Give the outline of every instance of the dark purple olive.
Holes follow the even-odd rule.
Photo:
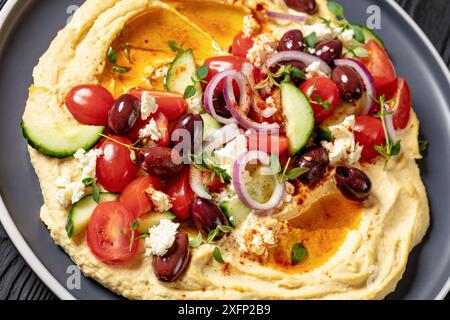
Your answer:
[[[311,14],[315,13],[317,10],[317,5],[315,0],[284,0],[286,5],[290,8],[297,11],[306,13]]]
[[[181,156],[173,155],[173,150],[169,148],[156,146],[148,146],[141,150],[139,157],[139,161],[142,167],[148,174],[155,175],[159,177],[172,177],[180,173],[184,166]],[[176,160],[174,163],[174,159]]]
[[[371,193],[372,183],[369,177],[365,173],[360,170],[353,167],[345,166],[340,166],[336,168],[335,179],[338,188],[345,197],[351,200],[356,201],[363,201],[367,199]]]
[[[224,118],[231,118],[232,116],[226,105],[225,99],[222,91],[217,91],[216,89],[213,99],[213,105],[217,115],[218,115]]]
[[[278,49],[278,51],[303,51],[304,47],[303,39],[304,39],[303,35],[301,31],[297,29],[294,29],[289,31],[284,34],[279,42]]]
[[[140,102],[137,98],[133,96],[128,94],[124,94],[117,99],[114,104],[112,108],[109,112],[109,127],[112,131],[118,135],[122,136],[128,133],[135,125],[137,121],[141,115],[140,109],[141,107]]]
[[[200,115],[196,114],[189,113],[180,118],[174,126],[172,130],[172,143],[174,147],[182,143],[187,145],[183,146],[183,150],[187,150],[189,154],[194,154],[196,149],[200,148],[203,138],[203,128],[204,126],[202,117]]]
[[[188,264],[190,256],[189,239],[187,235],[183,233],[177,233],[174,244],[172,246],[165,255],[161,257],[157,256],[154,256],[153,261],[153,269],[156,276],[160,281],[169,282],[174,282],[182,275],[186,268]]]
[[[350,102],[354,102],[358,100],[362,97],[363,89],[363,85],[360,77],[357,72],[353,69],[349,67],[343,66],[339,66],[334,68],[331,78],[333,82],[337,85],[341,96],[343,100]]]
[[[302,183],[310,186],[316,183],[324,177],[326,170],[329,164],[329,160],[328,155],[325,149],[319,146],[311,148],[298,159],[297,164],[298,167],[304,167],[310,170],[299,178]]]
[[[197,198],[191,205],[191,218],[193,222],[196,229],[207,235],[212,231],[217,228],[218,225],[228,226],[228,220],[216,203],[206,199]]]
[[[330,64],[336,59],[341,57],[342,56],[343,46],[342,42],[339,40],[329,40],[325,41],[322,41],[317,44],[315,48],[315,55],[324,61],[328,64]]]

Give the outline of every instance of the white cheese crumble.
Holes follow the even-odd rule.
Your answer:
[[[201,98],[197,97],[192,97],[194,98],[187,99],[188,109],[189,112],[197,114],[202,112],[203,111],[203,107]]]
[[[142,129],[139,132],[139,138],[143,139],[145,138],[149,138],[154,141],[158,141],[160,140],[162,136],[158,129],[155,119],[151,119],[149,123]]]
[[[149,236],[145,239],[145,243],[147,247],[145,253],[146,256],[154,256],[152,255],[160,256],[164,256],[168,251],[172,247],[176,237],[177,230],[180,225],[172,222],[166,219],[162,219],[159,225],[149,229]]]
[[[221,149],[215,151],[213,155],[215,161],[219,167],[226,170],[229,175],[233,176],[233,170],[234,164],[240,155],[247,152],[247,139],[244,134],[239,135],[233,140],[228,143]]]
[[[348,43],[353,41],[354,33],[355,32],[351,29],[347,29],[340,34],[340,38],[344,43]]]
[[[337,125],[330,127],[331,133],[335,140],[332,144],[332,142],[322,141],[321,144],[327,151],[330,159],[330,163],[333,165],[339,162],[346,162],[349,164],[353,164],[359,161],[363,148],[356,143],[353,132],[355,125],[355,116],[350,116],[345,118],[343,122]]]
[[[58,203],[64,207],[68,207],[71,204],[78,202],[84,196],[85,192],[85,185],[81,182],[69,182],[66,186],[62,186],[63,180],[67,182],[64,177],[59,177],[54,183],[61,189],[57,191],[56,195],[56,199]]]
[[[254,45],[249,50],[247,54],[247,59],[257,67],[261,67],[265,63],[269,56],[276,52],[277,43],[277,39],[272,35],[267,33],[262,33],[254,38]]]
[[[79,149],[74,155],[74,157],[77,161],[78,165],[82,171],[82,179],[89,178],[95,178],[96,176],[96,166],[97,158],[103,154],[103,151],[100,149],[93,149],[88,152],[87,152],[83,149]]]
[[[265,109],[261,111],[261,116],[266,119],[272,117],[277,111],[274,99],[272,98],[274,97],[269,96],[265,101],[266,108]]]
[[[320,62],[316,61],[315,61],[308,66],[305,71],[306,71],[306,75],[308,79],[310,79],[317,76],[325,76],[327,75],[320,70],[321,64]]]
[[[331,40],[338,36],[342,31],[342,28],[338,27],[332,23],[329,28],[326,24],[322,23],[315,23],[317,24],[308,25],[304,25],[302,30],[306,37],[314,32],[315,32],[317,36],[317,40],[320,41],[327,40]]]
[[[243,34],[245,38],[250,38],[253,34],[257,33],[260,29],[261,28],[259,22],[252,16],[254,15],[248,15],[243,18]]]
[[[151,115],[152,114],[156,112],[158,108],[155,97],[151,95],[149,91],[145,91],[142,93],[141,104],[141,119],[144,121],[148,119]]]
[[[172,205],[171,200],[168,195],[151,187],[146,190],[146,191],[155,207],[155,209],[154,207],[155,212],[166,212],[172,208]]]

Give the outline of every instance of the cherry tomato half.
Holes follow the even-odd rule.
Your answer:
[[[177,176],[169,181],[167,185],[166,193],[173,201],[172,205],[172,209],[176,216],[179,220],[184,221],[188,219],[190,215],[190,204],[194,201],[195,197],[194,193],[190,186],[189,179],[189,167],[185,167],[181,173]]]
[[[361,158],[363,160],[369,160],[375,157],[380,155],[378,151],[373,147],[379,145],[384,145],[385,141],[385,137],[383,128],[381,120],[370,116],[357,116],[356,120],[354,132],[355,140],[356,143],[363,147]]]
[[[363,46],[369,53],[369,57],[364,58],[360,58],[360,60],[367,68],[373,77],[374,79],[376,90],[383,91],[385,86],[388,86],[393,83],[396,79],[396,72],[394,67],[386,51],[381,47],[379,43],[374,40],[370,40]]]
[[[248,143],[248,147],[249,151],[263,151],[269,154],[274,154],[278,155],[284,154],[288,150],[289,146],[289,140],[286,136],[282,135],[269,135],[263,132],[259,133],[255,132],[247,136]]]
[[[254,42],[253,38],[245,37],[243,32],[242,32],[238,34],[237,34],[234,40],[232,45],[231,52],[232,55],[241,57],[246,58],[248,51],[253,47],[254,43]]]
[[[108,113],[114,104],[115,100],[110,92],[101,86],[95,85],[82,85],[72,88],[66,97],[65,102],[68,109],[77,121],[85,125],[106,126],[108,123]]]
[[[100,142],[99,147],[103,152],[101,156],[99,156],[97,160],[96,171],[98,180],[103,187],[110,192],[122,192],[126,187],[130,183],[136,178],[139,168],[137,161],[133,161],[132,152],[126,147],[120,144],[130,145],[133,143],[128,139],[117,136],[111,136],[110,138],[115,140],[113,141],[105,138]],[[114,141],[122,143],[118,143]]]
[[[405,129],[409,121],[412,107],[412,102],[410,90],[409,86],[406,80],[402,78],[397,78],[397,89],[394,97],[395,101],[394,108],[393,107],[394,112],[393,117],[395,129]]]
[[[100,260],[108,264],[119,264],[124,263],[133,259],[137,252],[138,248],[138,241],[134,242],[130,249],[130,240],[132,235],[131,224],[134,222],[135,218],[124,205],[118,202],[105,202],[98,205],[91,216],[87,231],[87,243],[92,253]],[[135,229],[135,239],[139,237],[138,231]]]
[[[177,94],[164,91],[149,90],[145,88],[139,87],[135,87],[130,90],[129,93],[130,94],[141,100],[142,94],[144,91],[148,91],[155,99],[158,106],[158,111],[162,112],[167,118],[170,121],[176,120],[178,118],[187,111],[187,106],[185,101],[182,96]]]
[[[314,111],[315,119],[315,123],[320,123],[334,114],[335,110],[339,107],[340,103],[340,97],[339,90],[336,84],[331,80],[325,77],[314,77],[300,84],[300,90],[312,101],[316,101],[317,97],[319,96],[323,102],[328,102],[332,108],[328,110],[325,106],[316,103],[312,103],[312,107]]]
[[[138,178],[129,184],[121,194],[119,200],[119,202],[125,205],[134,216],[136,219],[143,215],[150,212],[154,209],[154,206],[148,195],[146,191],[151,187],[157,190],[163,190],[163,183],[158,177],[150,176],[144,176]]]
[[[135,125],[132,129],[127,135],[127,139],[128,138],[133,141],[137,141],[140,137],[139,136],[140,130],[146,127],[152,119],[155,120],[158,130],[162,137],[157,141],[155,141],[155,144],[160,146],[165,147],[169,146],[170,142],[169,120],[167,118],[162,112],[157,111],[157,112],[151,115],[149,119],[145,120],[145,121],[140,118],[137,121]],[[149,140],[150,143],[150,137]]]

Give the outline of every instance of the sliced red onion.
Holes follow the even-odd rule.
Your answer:
[[[231,141],[241,134],[241,131],[236,123],[233,123],[226,125],[219,129],[211,135],[206,138],[204,142],[203,150],[208,153],[210,153],[225,144]]]
[[[251,151],[241,155],[235,162],[233,172],[233,184],[239,198],[246,206],[252,209],[266,211],[275,208],[279,205],[283,198],[285,190],[285,183],[279,183],[278,179],[276,175],[272,176],[274,177],[275,186],[271,197],[267,203],[260,203],[254,200],[250,195],[245,183],[245,177],[246,167],[250,162],[259,161],[262,165],[269,166],[270,164],[270,157],[267,153],[260,151]]]
[[[196,168],[192,165],[190,168],[190,177],[189,181],[191,189],[195,192],[194,193],[201,198],[207,199],[210,200],[212,199],[212,196],[207,192],[206,191],[202,180],[201,171]]]
[[[291,14],[278,12],[267,10],[265,15],[269,18],[284,20],[301,23],[306,21],[309,15],[305,14]]]
[[[241,70],[242,74],[248,78],[251,84],[251,81],[255,82],[254,81],[254,77],[253,75],[254,67],[251,63],[247,62],[243,62],[241,68]]]
[[[279,133],[280,127],[278,123],[267,124],[263,123],[258,123],[250,119],[247,115],[242,112],[242,108],[240,108],[236,101],[234,93],[233,84],[233,79],[238,84],[240,92],[246,92],[247,98],[250,94],[251,89],[249,85],[247,80],[243,74],[235,71],[234,74],[231,74],[226,78],[224,88],[224,96],[227,106],[233,117],[238,123],[240,125],[246,129],[253,129],[257,131],[267,131],[273,133]],[[241,98],[242,100],[242,93]]]
[[[216,89],[220,82],[224,79],[230,75],[236,72],[233,70],[227,70],[220,73],[213,77],[207,86],[205,90],[204,97],[204,104],[206,112],[219,122],[225,124],[235,123],[237,121],[233,118],[226,118],[219,116],[216,112],[214,108],[214,98]]]
[[[373,78],[371,74],[367,68],[360,62],[353,59],[335,59],[334,62],[336,66],[344,66],[349,67],[353,69],[358,73],[361,78],[363,82],[367,92],[365,96],[364,106],[362,114],[367,115],[370,111],[373,103],[373,99],[376,98],[376,91]]]
[[[386,114],[384,118],[386,126],[387,131],[390,139],[393,143],[396,143],[398,141],[393,118],[393,114]],[[391,109],[385,106],[385,108],[386,110],[391,111]]]
[[[269,68],[281,62],[290,61],[299,61],[303,63],[307,66],[311,65],[312,63],[316,62],[320,63],[320,71],[330,77],[332,71],[328,64],[321,59],[316,56],[306,53],[298,51],[284,51],[273,54],[266,62],[266,67]]]

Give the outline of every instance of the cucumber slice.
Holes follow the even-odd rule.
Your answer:
[[[235,197],[229,201],[221,203],[220,207],[229,220],[231,225],[236,228],[242,224],[246,220],[251,211],[252,210],[247,207],[240,201],[238,197]]]
[[[142,233],[148,232],[148,229],[155,226],[159,225],[160,221],[164,219],[167,219],[172,221],[175,219],[175,215],[173,213],[169,212],[164,212],[166,213],[151,213],[147,214],[139,219],[140,221],[138,229],[139,232]]]
[[[177,56],[170,66],[167,74],[166,83],[166,89],[171,92],[178,93],[183,95],[185,91],[188,86],[193,85],[192,79],[198,80],[196,73],[197,68],[192,49],[187,49],[189,50],[184,51]],[[198,85],[196,90],[201,90],[200,84]]]
[[[360,26],[362,28],[365,39],[365,43],[367,43],[369,40],[373,40],[372,39],[376,41],[385,49],[385,47],[384,43],[380,37],[372,30],[366,27]]]
[[[21,125],[24,137],[27,139],[29,145],[35,149],[49,156],[60,158],[65,158],[73,155],[80,149],[89,150],[100,140],[100,134],[104,132],[104,127],[94,126],[87,126],[78,124],[58,123],[54,121],[45,121],[38,117],[34,117],[31,121],[23,122]]]
[[[81,200],[74,204],[68,218],[66,225],[66,231],[69,238],[71,238],[76,235],[80,233],[86,229],[93,213],[98,204],[94,200],[92,195],[88,195],[81,199]],[[100,202],[116,201],[119,195],[111,193],[100,193]]]
[[[281,89],[282,107],[284,116],[286,133],[290,143],[290,151],[291,155],[297,154],[306,145],[314,130],[314,113],[308,99],[297,87],[290,83],[281,83]]]
[[[212,117],[208,114],[207,115],[206,113],[201,115],[204,125],[204,138],[206,138],[211,135],[215,132],[222,127],[222,125]]]

